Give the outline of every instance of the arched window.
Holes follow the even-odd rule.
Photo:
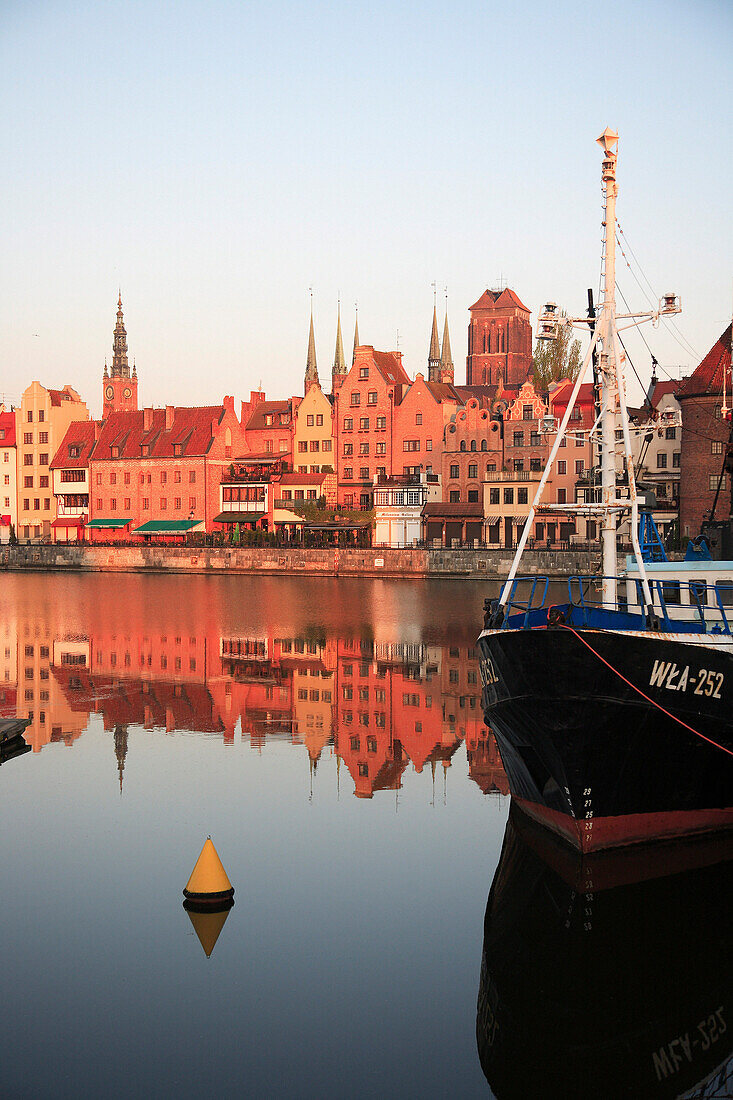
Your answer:
[[[461,441],[460,444],[460,451],[464,453],[466,449],[466,445],[465,441]]]
[[[470,441],[470,449],[472,452],[476,451],[477,447],[476,446],[476,441],[475,439]]]
[[[231,455],[231,445],[232,441],[231,430],[228,426],[225,431],[225,457],[230,459]]]
[[[481,444],[481,451],[485,452],[488,448],[487,445],[487,441],[486,439],[482,439]]]

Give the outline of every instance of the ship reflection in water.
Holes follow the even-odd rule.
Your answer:
[[[5,668],[0,667],[0,717],[31,716],[24,740],[34,752],[59,741],[71,746],[89,727],[91,715],[100,715],[114,753],[121,792],[131,728],[199,733],[220,737],[224,745],[241,736],[259,751],[275,738],[303,748],[312,774],[323,754],[332,755],[349,771],[357,798],[371,798],[379,791],[398,790],[408,765],[419,773],[429,767],[441,797],[454,752],[465,743],[470,776],[485,794],[509,792],[495,741],[484,725],[481,711],[477,650],[467,645],[428,645],[387,637],[346,637],[310,626],[301,636],[262,629],[256,633],[235,632],[205,615],[196,627],[183,630],[177,609],[155,608],[157,623],[131,629],[132,615],[123,625],[106,622],[109,604],[97,613],[92,609],[84,634],[56,628],[45,617],[19,618],[13,636],[5,626]]]
[[[677,843],[651,850],[627,850],[583,859],[561,846],[512,806],[502,851],[487,904],[477,1015],[478,1052],[484,1072],[498,1100],[531,1096],[573,1098],[715,1098],[733,1096],[733,838],[720,838]]]

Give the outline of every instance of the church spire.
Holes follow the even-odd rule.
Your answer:
[[[451,347],[450,343],[447,308],[447,294],[446,297],[446,310],[442,345],[440,371],[441,381],[452,383],[454,382],[454,365],[452,359]]]
[[[428,379],[432,382],[440,381],[440,375],[441,359],[437,319],[437,311],[435,285],[433,283],[434,291],[434,308],[428,362]]]
[[[332,371],[332,390],[335,390],[338,384],[336,378],[346,375],[347,371],[344,354],[343,347],[340,313],[340,299],[338,305],[336,343],[334,361]]]
[[[115,754],[117,759],[120,793],[122,796],[123,784],[123,777],[128,746],[128,730],[126,726],[116,725],[114,731],[114,740]]]
[[[306,368],[305,373],[305,393],[314,385],[318,385],[319,381],[316,358],[313,317],[313,298],[311,289],[311,308],[309,338]]]
[[[352,356],[352,366],[355,359],[356,348],[359,346],[360,342],[359,338],[358,321],[358,302],[355,306],[355,323],[354,340]]]
[[[123,317],[121,294],[121,289],[118,293],[118,302],[116,323],[113,334],[113,359],[110,373],[112,378],[130,378],[126,332]]]

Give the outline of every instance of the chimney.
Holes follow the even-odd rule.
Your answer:
[[[143,409],[143,431],[147,432],[151,430],[153,422],[153,415],[154,409],[151,407]]]
[[[230,410],[233,414],[234,410],[234,396],[224,396],[222,403],[225,409]]]
[[[174,406],[170,405],[166,405],[165,410],[165,430],[170,431],[172,427],[174,419],[175,411]]]
[[[101,433],[101,423],[98,421],[93,421],[94,442],[98,441]]]

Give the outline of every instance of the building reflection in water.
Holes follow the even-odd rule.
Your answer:
[[[398,790],[408,766],[420,773],[429,767],[434,783],[445,793],[448,773],[458,747],[465,742],[470,776],[485,794],[509,793],[495,741],[482,722],[477,650],[467,646],[443,646],[327,635],[315,627],[300,637],[284,637],[278,632],[242,637],[222,630],[214,614],[203,615],[195,631],[159,625],[133,632],[129,621],[107,624],[102,611],[91,608],[88,634],[69,633],[62,623],[29,612],[4,622],[0,666],[0,716],[31,716],[25,739],[35,753],[54,741],[71,746],[86,731],[91,714],[99,714],[112,739],[121,792],[131,727],[210,734],[230,744],[238,734],[259,751],[272,739],[284,739],[305,749],[313,778],[323,754],[336,755],[341,785],[344,767],[352,778],[355,797],[369,799],[379,792]]]
[[[566,1098],[681,1097],[705,1100],[733,1095],[733,837],[700,839],[647,850],[630,850],[581,859],[543,833],[512,806],[501,856],[488,899],[477,1011],[477,1043],[481,1064],[497,1100],[534,1096]]]

